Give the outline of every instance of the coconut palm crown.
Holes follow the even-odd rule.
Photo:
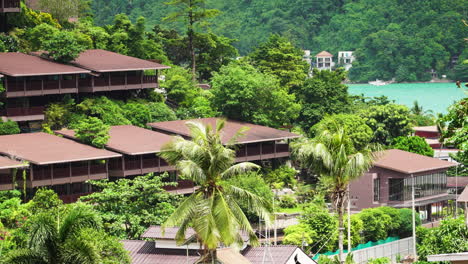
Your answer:
[[[344,231],[343,220],[344,210],[347,199],[348,186],[352,180],[358,178],[370,169],[376,157],[378,147],[374,146],[366,146],[358,151],[354,148],[351,140],[347,135],[343,128],[339,128],[332,132],[327,130],[323,131],[313,139],[303,142],[298,142],[293,145],[293,153],[297,160],[299,160],[303,166],[309,169],[318,175],[320,180],[328,189],[330,197],[334,204],[334,207],[338,216],[339,228],[339,240],[340,260],[344,262],[343,255],[343,229]]]
[[[233,245],[240,245],[243,241],[241,233],[247,234],[252,245],[258,244],[258,239],[239,203],[248,204],[253,211],[257,213],[259,217],[269,223],[272,209],[270,202],[243,189],[227,183],[226,180],[234,176],[253,170],[259,169],[258,165],[249,162],[235,163],[235,155],[234,144],[244,131],[238,131],[234,137],[226,144],[222,144],[222,131],[225,125],[225,120],[217,120],[216,128],[196,122],[189,121],[186,124],[190,131],[191,139],[187,140],[179,136],[175,136],[168,144],[163,147],[160,156],[169,163],[175,165],[180,174],[181,178],[192,180],[199,187],[193,194],[186,198],[161,227],[180,227],[175,239],[180,243],[184,243],[186,230],[190,227],[194,229],[200,242],[203,246],[205,254],[205,261],[211,261],[216,258],[216,249],[221,243],[227,246]]]

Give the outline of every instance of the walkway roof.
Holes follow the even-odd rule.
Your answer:
[[[50,60],[42,58],[38,56],[29,55],[21,53],[15,53],[11,52],[9,53],[0,53],[0,72],[1,74],[13,77],[35,76],[54,75],[73,74],[90,73],[90,71],[84,69],[69,65],[54,62]]]
[[[129,155],[139,155],[157,153],[159,152],[164,144],[168,143],[171,139],[170,135],[131,125],[122,125],[118,126],[112,126],[109,131],[110,138],[106,145],[106,148],[113,151]],[[73,130],[60,130],[55,132],[57,133],[71,139],[76,139],[75,134]]]
[[[451,167],[456,166],[456,163],[446,161],[409,152],[401,150],[395,149],[382,151],[376,162],[374,162],[374,166],[383,168],[399,172],[406,174],[410,174],[441,169],[446,169]]]
[[[297,138],[301,137],[300,135],[285,131],[263,126],[242,122],[231,120],[226,120],[225,126],[222,132],[222,141],[225,145],[241,128],[250,128],[244,134],[244,135],[238,138],[237,143],[242,144],[260,142],[272,141]],[[216,121],[221,118],[201,118],[203,119],[181,120],[160,122],[147,124],[156,130],[161,132],[189,137],[190,133],[189,129],[186,125],[187,122],[199,122],[205,125],[211,125],[215,129],[216,125]]]
[[[58,163],[74,162],[112,158],[121,156],[120,154],[105,150],[96,148],[67,139],[41,132],[37,133],[32,133],[0,136],[0,153],[10,157],[13,157],[30,162],[37,165],[44,165]]]
[[[73,61],[72,63],[77,66],[83,68],[96,72],[108,72],[131,71],[143,70],[166,69],[171,67],[157,63],[153,62],[108,51],[99,49],[95,49],[93,50],[87,50],[81,53],[78,58]]]

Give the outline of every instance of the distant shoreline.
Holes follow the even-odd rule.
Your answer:
[[[432,83],[454,83],[454,85],[456,81],[448,80],[432,80],[434,81],[420,82],[394,82],[390,84],[412,84],[425,83],[423,84]],[[366,82],[344,82],[344,84],[353,84],[357,85],[370,84]]]

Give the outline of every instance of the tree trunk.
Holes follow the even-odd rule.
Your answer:
[[[195,54],[195,50],[193,41],[194,35],[193,24],[194,26],[194,20],[192,11],[190,11],[189,14],[189,27],[188,32],[189,42],[189,46],[191,55],[192,69],[192,80],[195,81],[196,79],[196,67]],[[190,1],[190,10],[192,10],[192,1]]]
[[[343,232],[344,228],[343,219],[343,208],[342,204],[337,208],[338,210],[338,215],[339,233],[339,257],[340,263],[344,263],[343,252],[343,242],[344,236]]]

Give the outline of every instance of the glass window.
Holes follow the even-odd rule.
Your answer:
[[[379,201],[380,199],[380,180],[381,179],[377,178],[373,180],[373,187],[374,197],[374,201]]]
[[[389,179],[389,200],[392,201],[401,201],[403,200],[404,192],[404,179]]]

